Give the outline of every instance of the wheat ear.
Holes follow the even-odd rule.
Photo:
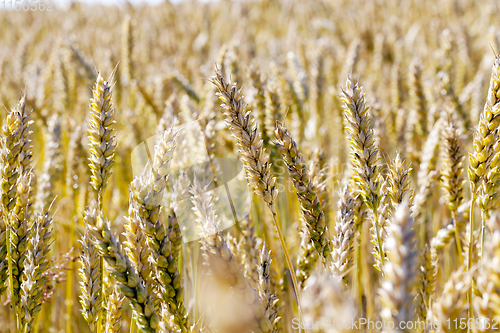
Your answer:
[[[103,217],[101,212],[95,209],[86,208],[84,216],[84,221],[93,236],[94,245],[101,256],[106,260],[110,274],[116,283],[119,290],[130,302],[135,319],[138,326],[143,332],[151,333],[156,332],[158,328],[159,320],[154,308],[153,295],[148,293],[145,283],[140,276],[124,252],[119,241],[110,229],[110,223]]]
[[[417,224],[421,224],[425,235],[424,239],[428,242],[431,236],[427,229],[428,224],[423,221],[424,208],[435,184],[435,181],[438,177],[439,173],[435,170],[437,157],[439,154],[440,132],[442,127],[442,119],[440,118],[434,125],[429,134],[422,148],[422,156],[419,171],[417,175],[417,189],[413,200],[412,215]]]
[[[112,126],[115,122],[114,117],[115,112],[111,101],[112,95],[112,85],[107,81],[102,78],[101,73],[99,73],[92,93],[93,97],[90,101],[91,118],[88,125],[88,136],[90,153],[89,166],[92,174],[91,179],[91,184],[96,192],[100,208],[102,209],[103,194],[114,163],[114,157],[116,145],[114,130]]]
[[[24,220],[27,214],[27,207],[29,203],[29,184],[24,185],[31,172],[31,126],[30,113],[26,108],[25,97],[23,96],[15,107],[9,113],[3,127],[0,157],[2,181],[2,217],[4,227],[2,241],[3,249],[0,253],[6,252],[5,259],[1,261],[0,275],[4,275],[8,271],[11,298],[16,325],[21,324],[17,319],[17,308],[19,299],[20,277],[23,270],[17,264],[26,250],[27,224]],[[4,288],[5,279],[0,284],[0,295]],[[22,248],[18,249],[19,242],[24,240]],[[23,250],[20,254],[17,250]]]
[[[355,230],[354,223],[354,207],[356,204],[356,200],[351,197],[348,186],[344,186],[344,188],[340,194],[338,205],[337,220],[335,226],[336,235],[333,239],[332,243],[333,271],[343,282],[347,286],[349,276],[353,263]]]
[[[249,280],[252,286],[256,286],[259,281],[259,275],[255,267],[259,267],[259,260],[260,256],[259,249],[259,238],[257,237],[253,223],[249,216],[245,216],[239,223],[242,232],[242,236],[239,242],[242,251],[242,262],[243,270],[245,275]]]
[[[455,236],[460,262],[463,266],[463,260],[461,243],[460,238],[460,231],[458,225],[458,208],[463,202],[463,185],[465,181],[462,176],[463,171],[462,164],[463,159],[465,158],[461,151],[462,143],[462,131],[457,122],[453,120],[453,110],[448,105],[447,115],[448,113],[448,120],[443,129],[442,135],[443,141],[442,149],[443,163],[441,174],[442,174],[441,180],[443,189],[445,190],[447,203],[450,212],[455,225]]]
[[[80,303],[82,307],[82,315],[89,325],[91,333],[97,332],[99,324],[99,320],[102,310],[102,301],[101,284],[102,274],[99,257],[97,250],[92,242],[90,232],[88,229],[80,240],[81,246],[81,254],[79,258],[80,266],[79,272],[80,280]]]
[[[464,329],[459,326],[460,319],[467,318],[468,305],[467,300],[467,291],[471,286],[471,278],[469,273],[464,272],[463,268],[461,268],[452,274],[446,283],[441,297],[433,304],[432,312],[435,317],[434,320],[440,323],[440,330],[445,333],[467,332],[467,328]]]
[[[357,191],[362,198],[365,204],[371,211],[373,216],[372,220],[375,227],[377,242],[381,263],[383,266],[385,256],[382,245],[382,238],[378,216],[378,212],[381,197],[380,190],[382,183],[381,166],[379,160],[378,144],[374,134],[369,108],[365,104],[365,96],[362,88],[356,83],[354,83],[349,76],[346,83],[346,89],[342,91],[342,97],[347,134],[350,145],[350,158],[354,171],[352,177],[357,187]]]
[[[438,231],[435,237],[433,237],[430,243],[430,255],[432,270],[431,286],[431,290],[435,293],[435,285],[438,273],[439,265],[439,253],[453,238],[455,234],[454,228],[453,224],[448,224],[443,228]]]
[[[28,208],[31,177],[30,173],[24,173],[18,180],[16,189],[17,197],[13,208],[8,215],[10,231],[10,245],[12,278],[14,293],[12,296],[12,301],[15,309],[19,312],[20,291],[27,253],[27,245],[29,241]],[[22,319],[22,313],[18,312],[19,319]]]
[[[404,161],[398,152],[395,158],[390,165],[389,170],[388,180],[389,184],[389,193],[392,204],[392,207],[395,207],[406,199],[411,202],[413,198],[413,191],[410,187],[412,167],[405,168]]]
[[[228,82],[220,70],[216,68],[216,75],[211,78],[211,82],[215,85],[219,92],[218,95],[222,103],[221,108],[222,113],[226,116],[226,125],[231,131],[237,143],[238,150],[242,157],[246,175],[247,182],[254,188],[254,192],[264,200],[270,210],[273,217],[273,221],[291,273],[294,288],[298,297],[297,298],[300,307],[300,301],[298,284],[293,267],[281,230],[275,205],[278,191],[275,185],[275,178],[272,172],[268,157],[265,153],[262,140],[258,132],[253,118],[248,111],[241,95],[241,91],[237,88],[235,83]]]
[[[499,137],[498,128],[500,124],[500,98],[496,97],[500,94],[500,56],[497,55],[494,62],[486,101],[483,112],[480,116],[479,125],[474,135],[474,151],[469,154],[469,167],[468,172],[472,196],[472,200],[470,208],[469,223],[470,232],[468,260],[468,270],[472,268],[474,236],[473,229],[473,211],[476,198],[478,202],[482,214],[481,247],[483,251],[485,232],[485,224],[490,214],[490,211],[496,197],[496,191],[498,188],[500,146],[497,142]],[[472,319],[472,315],[472,288],[469,289],[469,315]]]
[[[182,285],[182,278],[177,268],[179,248],[172,254],[172,244],[169,238],[170,234],[160,219],[162,211],[161,201],[169,172],[169,165],[175,149],[177,133],[172,129],[163,133],[163,137],[155,147],[155,154],[150,173],[135,178],[131,185],[132,201],[137,214],[140,218],[141,228],[147,238],[154,275],[157,282],[162,299],[167,305],[170,313],[174,316],[174,320],[182,332],[188,332],[188,317],[183,298],[184,293]],[[177,240],[175,247],[181,246]]]
[[[375,261],[374,267],[382,273],[383,271],[382,259],[386,260],[380,256],[381,253],[385,254],[385,248],[384,244],[386,237],[386,228],[390,221],[390,217],[392,216],[392,204],[390,198],[390,193],[387,187],[388,183],[385,179],[380,188],[380,192],[382,195],[379,207],[377,211],[377,217],[378,219],[376,223],[373,223],[369,230],[371,235],[371,242],[373,246],[373,254]],[[377,235],[380,234],[381,245],[379,244]],[[376,225],[380,226],[377,233]]]
[[[414,130],[418,136],[423,137],[427,136],[428,131],[427,128],[427,109],[426,100],[423,87],[422,80],[422,65],[419,60],[414,59],[410,65],[410,74],[409,81],[410,89],[410,98],[412,105],[412,114],[413,124]]]
[[[304,222],[302,229],[301,241],[300,245],[299,254],[297,260],[297,268],[296,273],[300,289],[303,289],[305,281],[309,278],[310,274],[319,258],[318,252],[316,250],[312,241],[307,225]]]
[[[435,278],[433,266],[431,258],[431,253],[428,246],[426,245],[421,261],[423,263],[419,267],[419,277],[417,295],[417,315],[419,316],[419,320],[424,321],[427,325],[428,313],[431,308],[431,302],[434,295]]]
[[[296,143],[287,129],[279,122],[277,121],[274,141],[279,150],[288,169],[293,182],[294,187],[300,203],[303,215],[315,248],[321,256],[324,263],[330,266],[331,262],[331,242],[324,216],[319,200],[316,194],[316,189],[305,163]]]
[[[123,244],[125,251],[134,267],[145,282],[149,285],[151,285],[151,266],[149,262],[149,258],[150,252],[147,243],[146,235],[141,231],[141,220],[140,211],[135,207],[133,194],[131,193],[128,213],[130,214],[126,218],[126,222],[124,226],[125,232],[124,231],[125,241]]]
[[[490,215],[491,209],[497,197],[496,192],[499,186],[498,179],[500,176],[499,168],[500,154],[500,145],[497,143],[499,139],[500,111],[500,72],[500,56],[497,55],[494,62],[490,84],[486,101],[483,112],[480,117],[479,125],[474,135],[474,152],[469,154],[469,176],[472,194],[477,196],[478,202],[482,215],[482,226],[481,247],[484,243],[485,224]]]
[[[116,289],[109,295],[108,301],[107,308],[106,314],[107,312],[106,320],[105,333],[120,333],[121,331],[122,310],[122,306],[124,299]]]
[[[29,240],[29,247],[24,264],[23,277],[23,281],[21,287],[21,308],[23,320],[22,321],[23,332],[32,332],[35,316],[41,309],[42,303],[42,299],[44,292],[44,288],[49,281],[45,273],[49,267],[49,263],[48,254],[50,250],[50,241],[52,229],[52,220],[46,213],[37,216],[32,227]]]
[[[384,265],[383,269],[386,279],[382,284],[379,290],[379,296],[382,307],[381,314],[382,318],[388,321],[393,321],[395,327],[399,327],[400,323],[414,320],[414,301],[413,290],[415,286],[416,242],[413,219],[410,214],[410,209],[407,202],[404,202],[397,207],[387,231],[388,234],[386,242],[387,260]],[[410,332],[409,329],[403,332]]]
[[[278,301],[276,294],[271,292],[271,279],[270,270],[272,258],[271,253],[264,244],[261,251],[260,256],[260,262],[258,268],[259,280],[258,287],[259,295],[265,307],[265,315],[269,320],[272,325],[271,333],[277,333],[276,325],[279,319],[280,319],[277,315],[277,311],[276,304]]]

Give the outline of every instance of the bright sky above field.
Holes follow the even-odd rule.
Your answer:
[[[91,3],[108,4],[112,5],[117,4],[123,4],[127,2],[126,0],[76,0],[76,1],[80,2]],[[143,3],[156,4],[163,2],[163,0],[128,0],[130,3],[135,4]],[[66,6],[75,1],[75,0],[53,0],[54,2],[55,3],[61,6]],[[173,2],[178,2],[183,0],[170,0]]]

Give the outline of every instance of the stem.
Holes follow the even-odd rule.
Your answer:
[[[20,331],[17,308],[17,301],[14,300],[14,291],[12,259],[10,236],[11,231],[10,228],[10,224],[4,212],[3,216],[6,227],[6,232],[7,254],[8,269],[9,277],[9,282],[11,297],[11,306],[15,327],[15,333]]]
[[[74,266],[74,262],[72,259],[69,264],[69,270],[67,275],[66,288],[66,294],[67,316],[66,329],[66,333],[72,333],[72,325],[71,320],[72,322],[73,298],[73,282]],[[70,231],[70,249],[73,249],[75,241],[75,228],[76,230],[75,221],[75,215],[74,213],[71,219],[72,224]],[[76,204],[73,210],[75,214],[75,212]]]
[[[377,239],[379,253],[381,260],[382,265],[381,269],[383,270],[383,266],[385,261],[384,254],[382,246],[382,241],[380,233],[380,226],[378,220],[378,215],[376,211],[374,211],[374,221],[376,229]]]
[[[484,249],[486,226],[486,222],[489,218],[490,216],[490,212],[487,210],[483,210],[482,213],[481,235],[481,267],[483,267],[484,257]]]
[[[103,212],[103,202],[104,188],[100,187],[102,188],[99,188],[97,196],[98,201],[98,205],[99,211]]]
[[[33,331],[34,333],[38,333],[39,331],[39,327],[40,313],[42,312],[40,312],[36,314],[34,327]]]
[[[368,256],[362,254],[366,253],[370,253],[366,251],[370,243],[370,230],[369,226],[366,222],[362,222],[361,229],[362,232],[361,245],[361,262],[364,274],[361,275],[363,282],[364,302],[366,317],[370,319],[374,318],[374,308],[375,304],[373,298],[372,286],[373,282],[371,278],[371,266],[368,260]],[[367,325],[364,329],[368,330]]]
[[[296,296],[299,310],[299,313],[302,313],[302,309],[300,301],[300,296],[299,292],[298,285],[294,269],[288,252],[279,224],[276,209],[273,203],[267,205],[271,211],[273,217],[273,221],[276,227],[281,245],[283,249],[287,263],[289,267],[291,278],[292,276],[292,281]]]
[[[358,235],[356,251],[357,279],[357,284],[358,294],[360,309],[362,309],[362,316],[366,317],[365,309],[363,306],[363,298],[364,294],[363,293],[364,289],[362,287],[362,270],[363,272],[361,260],[362,259],[361,252],[361,240],[362,236],[361,234],[362,224],[360,224],[357,229],[358,229],[357,234]]]
[[[101,255],[99,261],[100,259],[101,280],[100,282],[101,286],[101,302],[102,306],[106,306],[105,301],[105,296],[104,298],[105,293],[104,274],[104,261],[102,256]],[[97,333],[101,333],[103,331],[101,327],[105,325],[105,322],[104,311],[101,310],[99,315],[97,329]],[[133,322],[133,317],[132,320]]]
[[[469,246],[468,260],[467,271],[469,272],[471,271],[473,255],[473,219],[474,207],[476,196],[476,194],[474,190],[473,193],[470,207],[469,222],[470,229]],[[472,296],[472,283],[468,291],[469,314],[469,318],[467,319],[473,319]]]
[[[461,242],[460,240],[459,233],[458,220],[457,213],[458,212],[455,211],[451,212],[452,218],[454,222],[455,226],[455,234],[457,249],[459,257],[460,263],[462,265],[464,264],[462,250]]]
[[[101,281],[100,280],[101,288],[101,302],[104,308],[100,313],[99,316],[97,329],[97,333],[100,333],[104,331],[106,322],[106,308],[104,307],[106,304],[106,286],[104,282],[105,280],[105,267],[104,260],[101,255],[99,261],[100,259]],[[103,197],[105,188],[102,185],[97,191],[98,208],[101,214],[103,214]],[[132,317],[132,323],[134,321]]]

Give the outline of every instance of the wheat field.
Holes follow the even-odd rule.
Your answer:
[[[172,3],[166,1],[158,5],[108,5],[73,3],[66,9],[0,11],[1,196],[0,225],[0,332],[71,333],[164,332],[197,333],[368,332],[500,332],[500,304],[500,54],[500,3],[496,0],[298,0],[184,1]]]

